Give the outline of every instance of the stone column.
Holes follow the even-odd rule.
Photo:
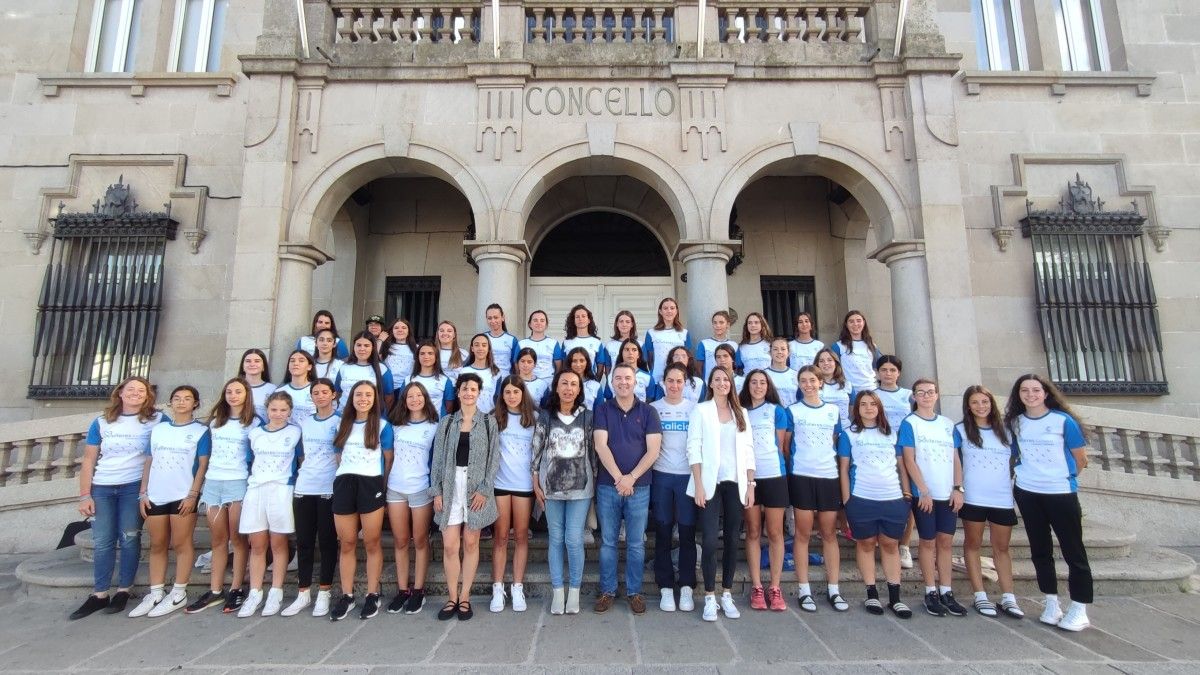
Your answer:
[[[500,304],[508,317],[510,328],[515,317],[517,326],[521,325],[524,309],[524,262],[530,258],[526,243],[522,241],[490,242],[465,241],[464,245],[478,266],[478,276],[476,310],[476,324],[472,332],[486,330],[485,314],[487,306],[493,303]]]
[[[906,386],[916,379],[923,377],[937,379],[937,367],[929,286],[924,241],[894,241],[877,250],[871,257],[887,265],[890,273],[894,338],[897,355],[904,361],[903,379]]]
[[[728,288],[725,265],[731,257],[738,242],[732,241],[680,241],[675,256],[685,264],[687,297],[682,300],[686,324],[694,342],[709,335],[711,331],[711,316],[716,311],[729,309]]]
[[[326,253],[311,245],[284,242],[279,247],[278,277],[276,297],[289,299],[275,304],[275,317],[270,356],[276,376],[282,377],[286,371],[286,357],[292,350],[296,339],[308,333],[313,310],[311,306],[313,275],[314,268],[332,259]]]

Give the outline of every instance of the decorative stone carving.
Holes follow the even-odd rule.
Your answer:
[[[518,152],[522,151],[523,104],[524,78],[481,78],[476,81],[477,89],[477,128],[475,148],[477,152],[484,152],[487,137],[492,136],[493,159],[498,161],[502,158],[505,135],[511,135],[513,139],[513,151]]]
[[[897,78],[879,79],[878,85],[880,96],[882,116],[882,129],[885,150],[889,152],[900,151],[906,161],[912,161],[914,154],[912,149],[911,128],[911,115],[909,109],[905,80]]]
[[[701,156],[706,161],[709,157],[709,135],[716,135],[721,153],[728,151],[728,141],[725,122],[725,80],[718,83],[710,81],[679,81],[681,132],[681,151],[689,151],[689,137],[693,131],[698,134]]]

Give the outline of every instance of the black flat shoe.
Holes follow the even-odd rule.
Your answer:
[[[75,620],[83,618],[109,606],[110,600],[108,596],[101,598],[94,595],[89,595],[83,604],[69,616],[70,620]]]
[[[111,614],[123,613],[130,598],[130,593],[126,591],[119,591],[112,596],[107,606],[103,609],[104,613]]]
[[[457,606],[458,610],[458,619],[461,621],[465,621],[470,620],[473,616],[473,610],[470,601],[460,601]]]
[[[439,611],[437,615],[438,620],[445,621],[454,618],[458,613],[458,603],[454,601],[447,601]]]

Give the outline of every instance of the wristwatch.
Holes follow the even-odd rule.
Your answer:
[[[960,493],[965,493],[965,488],[961,485],[956,485],[952,488],[956,491]]]

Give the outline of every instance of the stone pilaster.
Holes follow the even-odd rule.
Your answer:
[[[684,306],[686,325],[696,340],[709,334],[711,317],[715,311],[729,309],[728,285],[725,266],[741,242],[729,240],[683,240],[678,247],[674,256],[684,263],[687,279]]]
[[[522,293],[525,285],[524,263],[531,258],[525,241],[493,241],[489,242],[465,241],[464,246],[478,267],[478,274],[475,330],[486,330],[485,314],[487,306],[493,303],[499,303],[509,317],[523,317],[524,298]]]
[[[916,240],[892,242],[875,251],[871,257],[887,265],[890,274],[894,339],[897,354],[905,364],[903,373],[905,385],[920,377],[937,378],[937,363],[924,242]]]

